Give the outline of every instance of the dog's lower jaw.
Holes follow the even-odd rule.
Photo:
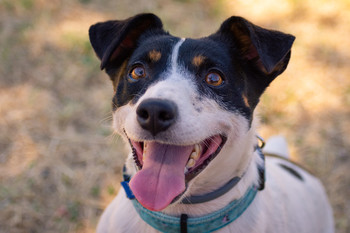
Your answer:
[[[199,175],[189,182],[186,192],[179,199],[161,211],[170,215],[177,216],[182,213],[186,213],[190,216],[199,216],[213,212],[224,207],[231,201],[235,199],[239,199],[247,190],[253,184],[258,185],[259,179],[258,171],[257,167],[263,162],[256,151],[254,151],[254,145],[256,145],[257,141],[254,128],[252,127],[244,136],[239,138],[233,137],[229,137],[227,142],[221,151],[217,156]],[[241,176],[242,178],[240,182],[232,189],[227,193],[217,199],[201,204],[190,205],[186,204],[181,204],[181,199],[185,196],[196,195],[200,195],[208,193],[219,188],[235,176]],[[127,163],[128,171],[132,171],[132,175],[136,174],[137,168],[132,157],[131,153]]]

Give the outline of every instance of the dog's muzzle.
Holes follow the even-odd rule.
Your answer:
[[[136,109],[136,115],[137,121],[141,128],[149,133],[146,140],[137,140],[129,137],[129,141],[133,152],[133,157],[138,169],[137,173],[133,177],[130,182],[130,187],[135,196],[142,205],[149,210],[160,211],[179,198],[184,194],[187,188],[187,183],[200,173],[214,159],[226,142],[226,136],[219,134],[209,135],[205,138],[198,139],[198,141],[187,144],[173,144],[169,141],[163,142],[159,140],[162,136],[161,132],[165,132],[172,126],[174,126],[176,121],[179,117],[178,107],[174,102],[169,100],[156,98],[150,98],[142,101]],[[127,137],[127,131],[124,131]]]

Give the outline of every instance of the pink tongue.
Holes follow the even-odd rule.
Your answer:
[[[150,210],[159,211],[165,208],[171,203],[173,199],[185,191],[185,180],[184,169],[193,148],[193,146],[178,146],[162,144],[154,142],[148,142],[142,169],[130,180],[130,187],[136,198],[144,207]]]

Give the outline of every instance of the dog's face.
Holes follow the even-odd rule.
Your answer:
[[[115,92],[113,100],[113,125],[115,130],[130,142],[133,158],[138,170],[130,182],[130,187],[140,203],[147,208],[153,210],[161,210],[184,195],[194,178],[204,171],[210,170],[213,164],[228,160],[225,151],[234,151],[233,148],[243,147],[245,136],[250,130],[254,110],[262,93],[272,80],[286,68],[290,55],[290,49],[295,37],[278,32],[260,28],[239,17],[232,17],[224,22],[218,32],[207,37],[195,40],[174,37],[163,31],[161,20],[152,14],[144,14],[122,21],[110,21],[94,25],[90,29],[90,40],[98,56],[102,61],[101,68],[105,68],[113,83]],[[232,156],[231,160],[241,160]]]

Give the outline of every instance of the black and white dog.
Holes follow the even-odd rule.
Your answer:
[[[125,20],[108,21],[91,26],[89,33],[91,43],[97,55],[102,61],[101,66],[111,78],[115,92],[113,100],[113,127],[130,145],[130,154],[125,165],[123,188],[103,214],[97,229],[97,233],[184,232],[191,232],[310,233],[333,232],[332,211],[323,188],[319,180],[289,161],[274,157],[267,157],[265,166],[264,156],[257,145],[255,109],[263,92],[275,78],[285,70],[290,58],[294,36],[259,27],[240,17],[231,17],[225,21],[217,32],[205,38],[193,39],[175,37],[164,31],[161,20],[153,14],[141,14]]]

